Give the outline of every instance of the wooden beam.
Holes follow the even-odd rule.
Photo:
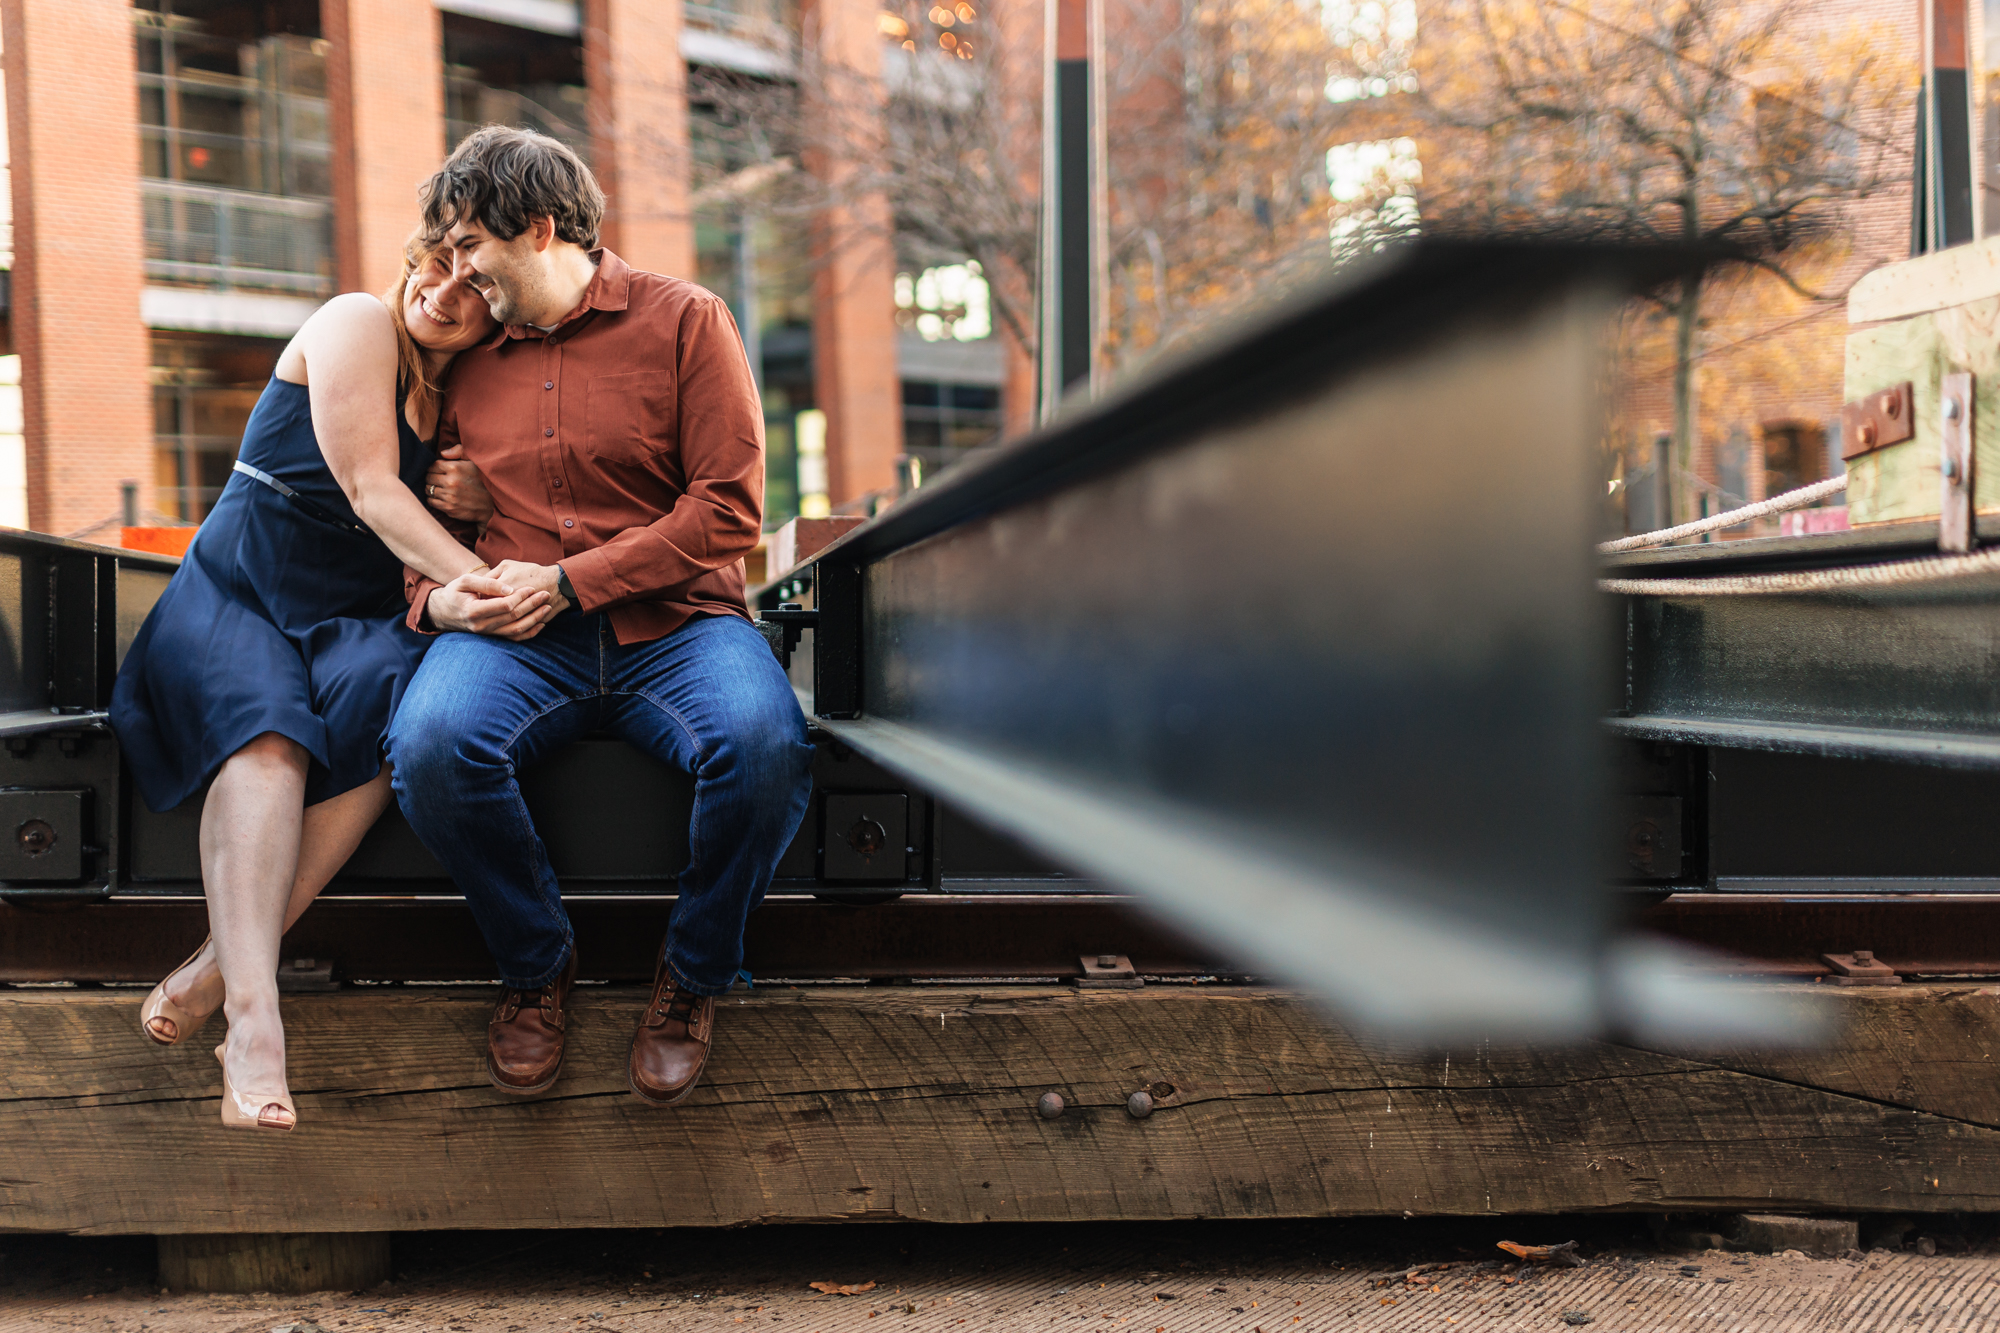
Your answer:
[[[163,1235],[158,1238],[159,1274],[162,1285],[173,1290],[234,1293],[295,1293],[369,1288],[392,1277],[390,1237],[386,1232],[336,1232],[332,1233]]]
[[[1848,1028],[1837,1048],[1821,1054],[1656,1052],[1597,1042],[1568,1049],[1396,1050],[1360,1042],[1282,990],[1158,985],[1136,992],[1082,992],[1052,987],[831,986],[731,994],[718,1015],[716,1051],[697,1095],[674,1111],[643,1107],[624,1089],[626,1046],[644,991],[590,986],[575,997],[570,1062],[552,1095],[512,1102],[486,1086],[479,1057],[490,996],[457,989],[370,989],[284,1000],[301,1127],[288,1137],[221,1130],[211,1040],[173,1051],[148,1047],[136,1030],[138,991],[21,990],[0,994],[0,1063],[10,1074],[0,1111],[0,1230],[98,1233],[366,1231],[543,1226],[623,1227],[892,1218],[943,1222],[1699,1209],[1952,1211],[2000,1208],[2000,994],[1977,987],[1778,988],[1796,1004],[1834,1007]],[[1041,1118],[1037,1100],[1054,1090],[1068,1103],[1059,1119]],[[1136,1120],[1126,1099],[1144,1088],[1158,1109]]]

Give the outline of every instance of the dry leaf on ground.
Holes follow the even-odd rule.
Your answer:
[[[827,1294],[846,1296],[858,1295],[874,1290],[878,1284],[873,1281],[857,1285],[847,1285],[823,1281],[816,1281],[808,1284],[810,1288]]]

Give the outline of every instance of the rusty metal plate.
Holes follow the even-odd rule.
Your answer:
[[[1851,459],[1875,450],[1911,439],[1914,435],[1914,382],[1906,381],[1842,405],[1842,459]]]

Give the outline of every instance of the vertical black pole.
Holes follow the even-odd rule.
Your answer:
[[[1968,59],[1967,0],[1926,0],[1927,55],[1915,158],[1914,251],[1929,252],[1969,242],[1975,238]]]
[[[1092,73],[1087,32],[1088,0],[1046,0],[1047,42],[1045,69],[1042,247],[1039,374],[1041,418],[1051,417],[1065,392],[1090,379],[1094,346],[1092,262],[1093,212],[1091,128]]]
[[[1090,126],[1090,72],[1088,58],[1059,58],[1056,63],[1058,124],[1057,232],[1060,256],[1057,268],[1059,285],[1059,382],[1065,392],[1090,376],[1092,349],[1091,268],[1091,196],[1089,170]]]

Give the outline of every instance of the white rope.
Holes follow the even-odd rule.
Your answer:
[[[1827,592],[1934,581],[2000,572],[2000,546],[1967,555],[1944,555],[1860,567],[1744,576],[1679,579],[1602,579],[1597,583],[1601,591],[1623,595],[1674,597]]]
[[[1664,544],[1686,537],[1735,526],[1766,515],[1809,505],[1846,488],[1848,477],[1842,474],[1739,508],[1667,529],[1600,543],[1595,549],[1600,553],[1607,554]]]

